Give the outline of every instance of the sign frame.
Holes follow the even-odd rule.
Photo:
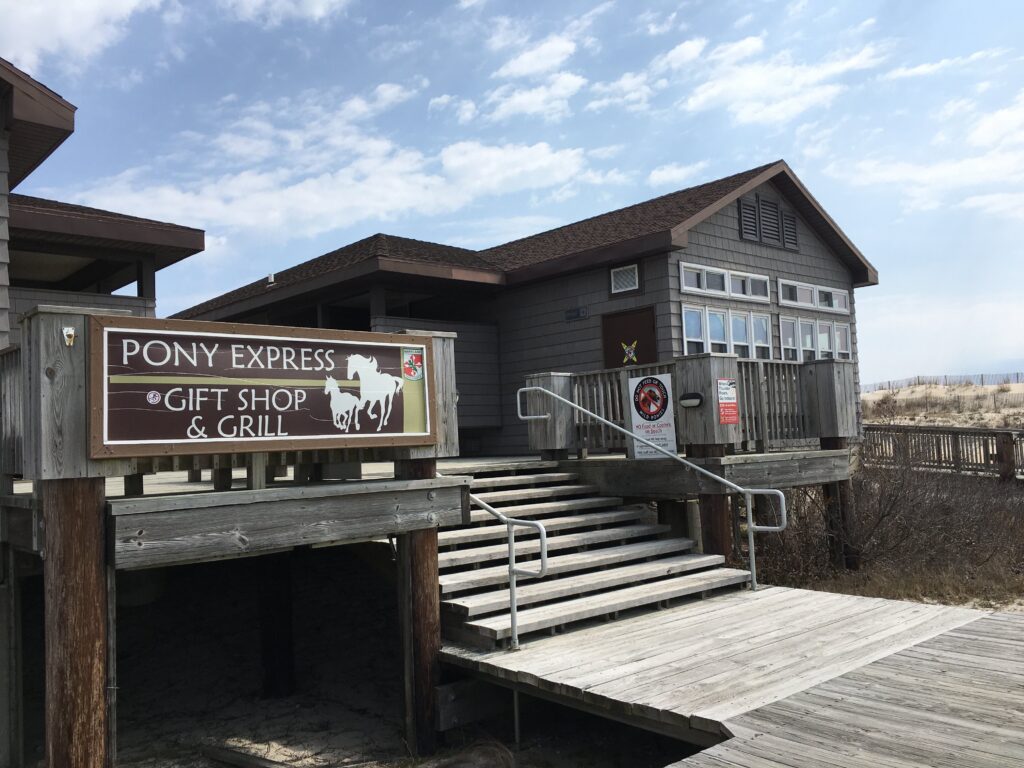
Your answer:
[[[716,402],[719,418],[719,425],[730,426],[740,424],[739,400],[739,390],[737,377],[718,377],[716,381]]]
[[[663,442],[662,447],[678,454],[678,444],[676,430],[676,417],[671,375],[658,373],[639,376],[629,376],[630,370],[625,368],[622,376],[624,404],[628,409],[630,430],[632,434],[646,437],[656,443]],[[666,392],[660,413],[654,419],[639,415],[635,401],[637,391],[647,380],[653,380]],[[669,458],[644,444],[627,440],[627,458],[639,460],[656,460]],[[640,435],[641,427],[644,423],[652,425],[658,433],[657,435]]]
[[[429,336],[253,324],[150,318],[116,315],[89,315],[88,320],[87,400],[88,404],[89,457],[95,459],[132,458],[274,452],[335,449],[422,447],[437,445],[433,341]],[[108,444],[104,439],[106,363],[106,333],[108,329],[135,330],[141,333],[166,332],[198,336],[213,334],[224,336],[269,340],[324,342],[346,342],[355,344],[423,347],[425,359],[425,400],[428,432],[414,435],[392,435],[373,433],[354,435],[265,438],[219,439],[198,441],[185,438],[179,441]]]

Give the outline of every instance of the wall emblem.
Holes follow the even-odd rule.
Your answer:
[[[628,345],[624,342],[620,342],[623,350],[624,356],[622,361],[624,365],[631,363],[638,364],[637,353],[638,340],[634,340],[631,345]]]
[[[421,349],[415,349],[403,348],[402,357],[402,371],[404,379],[410,381],[417,381],[423,379],[423,353]]]

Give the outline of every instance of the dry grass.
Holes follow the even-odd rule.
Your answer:
[[[1003,384],[982,386],[970,384],[944,386],[928,384],[907,387],[891,391],[883,390],[865,394],[862,398],[865,419],[870,422],[892,424],[992,428],[1024,428],[1024,384]]]
[[[801,489],[792,495],[790,526],[785,533],[764,538],[758,560],[764,582],[890,598],[992,606],[1012,605],[1024,598],[1024,484],[1002,483],[995,479],[953,475],[898,467],[861,469],[853,479],[853,514],[849,522],[848,543],[860,555],[860,569],[848,572],[837,571],[829,561],[829,539],[821,495],[814,489]]]

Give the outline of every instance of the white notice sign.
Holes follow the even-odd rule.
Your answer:
[[[672,398],[671,377],[667,375],[658,375],[632,378],[628,379],[628,391],[630,398],[631,429],[632,433],[676,454],[676,433]],[[632,441],[633,445],[633,457],[637,459],[649,459],[666,458],[663,454],[642,443]]]

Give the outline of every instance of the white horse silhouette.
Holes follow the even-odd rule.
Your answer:
[[[402,390],[404,383],[401,378],[380,371],[378,363],[375,358],[354,354],[348,357],[347,377],[350,381],[357,375],[360,382],[360,403],[366,405],[367,416],[374,419],[373,406],[379,404],[380,410],[377,431],[381,431],[382,427],[387,424],[391,413],[394,396]]]
[[[324,393],[330,395],[330,403],[334,425],[341,430],[347,432],[353,422],[357,431],[359,429],[358,414],[364,404],[362,400],[349,392],[343,392],[333,377],[327,375],[325,383]]]

